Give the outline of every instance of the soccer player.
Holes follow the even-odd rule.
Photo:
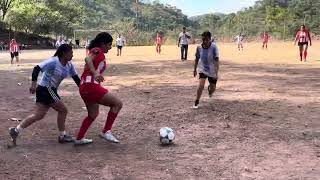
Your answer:
[[[9,49],[11,57],[11,64],[13,64],[13,60],[15,56],[16,59],[16,62],[19,63],[19,55],[20,51],[19,46],[15,39],[12,39],[10,43]]]
[[[237,42],[238,49],[239,51],[242,50],[243,52],[243,45],[244,37],[241,32],[240,34],[235,37],[235,38]]]
[[[74,141],[73,137],[67,134],[65,130],[65,124],[66,118],[68,111],[57,92],[57,90],[62,80],[66,78],[67,76],[71,76],[75,82],[79,87],[80,83],[80,79],[77,74],[75,66],[71,62],[73,55],[72,47],[66,44],[62,44],[57,50],[54,56],[44,61],[38,65],[34,67],[32,74],[32,81],[30,89],[30,93],[32,94],[36,93],[36,101],[34,111],[33,113],[24,119],[22,121],[17,127],[12,127],[8,130],[12,141],[15,146],[16,140],[19,134],[26,128],[37,121],[42,120],[50,108],[52,108],[58,112],[57,120],[58,128],[60,133],[58,137],[58,142],[61,143],[72,142]],[[42,73],[42,77],[41,81],[37,84],[37,80],[40,70]]]
[[[304,57],[304,62],[306,62],[307,58],[307,52],[309,44],[310,41],[310,46],[312,46],[312,43],[310,33],[306,28],[305,25],[303,25],[300,27],[300,31],[297,32],[294,44],[295,46],[298,41],[299,50],[300,54],[300,60],[301,62]]]
[[[163,37],[162,33],[158,32],[157,31],[156,42],[156,51],[159,55],[161,52],[161,47],[163,43]]]
[[[92,139],[88,139],[84,138],[85,134],[92,123],[95,120],[99,113],[99,105],[109,106],[110,108],[105,125],[100,134],[101,137],[107,140],[116,143],[120,142],[112,135],[111,130],[113,124],[116,118],[122,107],[122,103],[120,99],[116,97],[113,93],[110,93],[108,89],[104,88],[101,84],[104,80],[103,73],[105,70],[107,65],[106,60],[104,53],[106,53],[111,49],[113,38],[109,33],[103,32],[97,35],[91,42],[89,48],[89,53],[85,60],[86,64],[81,79],[80,89],[80,94],[85,103],[88,112],[88,116],[84,118],[80,129],[78,133],[75,145],[82,145],[92,143]]]
[[[178,45],[178,47],[181,47],[181,59],[182,61],[187,60],[188,50],[189,39],[191,39],[190,33],[186,32],[186,27],[183,27],[183,31],[179,34]]]
[[[116,40],[117,52],[117,56],[119,56],[120,54],[120,57],[122,53],[122,49],[123,47],[125,42],[123,37],[119,34],[119,36]]]
[[[263,42],[262,49],[265,49],[263,48],[268,49],[268,42],[270,37],[268,33],[267,32],[263,32],[262,36],[261,37]]]
[[[205,84],[207,78],[209,82],[208,91],[209,97],[211,98],[216,89],[217,79],[218,81],[219,59],[218,49],[217,47],[211,40],[211,34],[209,31],[205,31],[202,35],[202,44],[196,48],[196,57],[194,67],[194,76],[195,78],[198,74],[199,76],[199,84],[198,86],[196,98],[193,108],[196,109],[199,107],[199,103]]]

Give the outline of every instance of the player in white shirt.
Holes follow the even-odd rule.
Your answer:
[[[191,39],[191,35],[187,32],[186,31],[186,27],[183,27],[183,31],[179,34],[178,45],[178,47],[181,47],[181,59],[182,61],[187,60],[188,50],[189,39]]]
[[[73,137],[67,134],[65,130],[65,122],[68,111],[57,92],[57,90],[62,80],[66,78],[67,76],[71,76],[75,82],[79,87],[80,83],[80,79],[72,62],[71,62],[73,55],[72,47],[66,44],[62,44],[57,50],[54,56],[44,61],[38,65],[34,67],[32,74],[32,83],[30,89],[30,93],[32,94],[36,93],[36,101],[35,106],[34,113],[23,119],[21,123],[16,127],[12,127],[9,129],[9,133],[14,147],[16,144],[16,140],[18,136],[22,131],[24,129],[28,127],[32,124],[44,118],[49,109],[52,108],[58,112],[57,122],[59,131],[60,132],[58,138],[59,143],[65,143],[74,141]],[[42,74],[42,78],[37,85],[37,78],[41,70]]]
[[[119,56],[120,54],[120,57],[122,53],[122,49],[125,43],[124,39],[119,33],[119,36],[116,40],[117,52],[117,56]]]
[[[240,34],[235,37],[235,38],[237,42],[238,49],[239,51],[242,50],[243,52],[243,47],[244,37],[240,32]]]

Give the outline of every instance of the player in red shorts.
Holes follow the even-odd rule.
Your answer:
[[[304,60],[306,63],[307,56],[307,52],[309,44],[310,41],[310,46],[312,46],[312,43],[310,33],[306,28],[305,25],[302,25],[300,29],[301,30],[297,32],[294,44],[295,46],[298,41],[298,43],[300,54],[300,60],[301,62],[304,56]]]
[[[268,33],[266,32],[265,32],[261,35],[262,41],[263,39],[263,44],[262,49],[265,49],[263,48],[268,49],[268,42],[270,37]]]
[[[106,53],[111,49],[113,38],[109,33],[103,32],[97,35],[91,42],[89,48],[89,53],[85,60],[86,64],[84,68],[84,71],[81,77],[81,81],[79,90],[80,94],[86,105],[88,115],[83,121],[76,140],[75,141],[75,145],[80,145],[92,143],[92,139],[85,139],[84,137],[87,130],[99,114],[99,105],[109,106],[110,108],[105,125],[105,126],[100,134],[101,137],[107,140],[116,143],[120,142],[111,134],[111,129],[114,122],[118,114],[122,107],[122,103],[120,99],[119,99],[102,86],[101,84],[104,80],[103,73],[106,68],[106,61],[104,53]]]
[[[161,48],[163,41],[163,37],[161,33],[159,32],[158,31],[156,38],[156,50],[159,55],[161,52]]]

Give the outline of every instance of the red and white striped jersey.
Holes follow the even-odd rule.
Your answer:
[[[298,31],[296,35],[296,39],[297,38],[299,43],[304,43],[309,41],[310,39],[310,33],[307,31]]]
[[[10,52],[14,53],[15,52],[19,52],[19,47],[17,43],[11,43],[10,46]]]

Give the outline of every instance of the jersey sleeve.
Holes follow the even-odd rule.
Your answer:
[[[42,73],[43,72],[47,71],[51,69],[55,69],[56,65],[56,61],[55,58],[51,58],[49,59],[44,61],[38,65],[41,69]]]
[[[218,49],[216,45],[213,45],[213,54],[215,58],[219,58],[219,53]]]
[[[196,54],[195,55],[196,59],[200,59],[200,54],[199,45],[196,50]]]
[[[77,75],[78,74],[75,67],[73,63],[70,62],[70,65],[69,74],[71,77]]]

